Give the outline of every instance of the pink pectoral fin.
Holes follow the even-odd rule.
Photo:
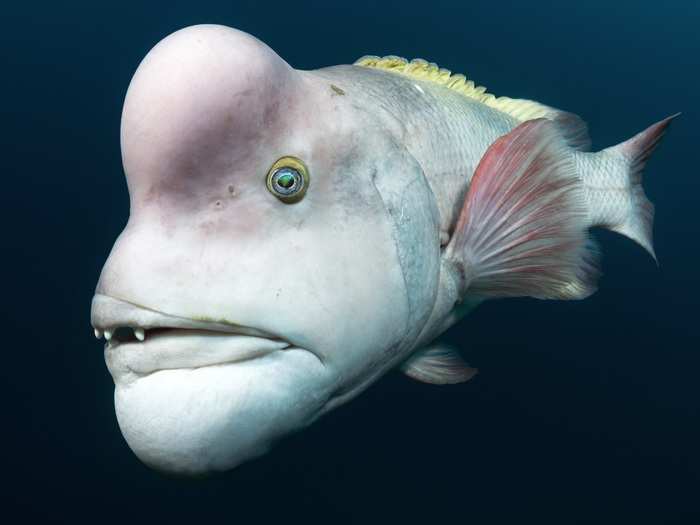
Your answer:
[[[571,155],[552,121],[537,119],[525,122],[490,146],[476,169],[451,241],[446,254],[463,271],[465,288],[472,294],[484,297],[507,297],[528,296],[546,299],[569,299],[586,297],[595,291],[595,281],[598,273],[587,232],[585,198]]]

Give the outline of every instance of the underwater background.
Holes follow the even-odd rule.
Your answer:
[[[699,246],[698,94],[700,86],[700,1],[548,1],[224,1],[183,2],[25,2],[1,7],[3,278],[2,444],[5,485],[0,498],[7,523],[425,523],[700,524],[700,425]],[[352,62],[364,54],[422,57],[475,80],[497,95],[533,99],[580,114],[589,124],[595,150],[618,143],[664,117],[683,111],[646,168],[645,189],[657,208],[655,242],[660,266],[629,240],[607,232],[595,232],[603,247],[603,275],[598,293],[584,301],[503,300],[486,303],[446,335],[480,373],[466,384],[442,387],[420,384],[393,371],[352,402],[282,442],[264,457],[213,479],[190,481],[165,477],[144,467],[129,450],[118,429],[113,406],[113,384],[89,323],[90,300],[101,268],[129,213],[119,149],[119,120],[124,94],[137,64],[156,42],[178,28],[197,23],[219,23],[242,29],[263,40],[297,69]]]

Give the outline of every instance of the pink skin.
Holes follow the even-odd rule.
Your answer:
[[[377,139],[363,130],[344,97],[335,96],[327,81],[294,70],[265,45],[245,33],[219,26],[196,26],[176,32],[157,45],[142,62],[131,83],[124,107],[121,138],[124,164],[131,201],[131,215],[102,272],[96,293],[173,316],[248,326],[279,337],[294,347],[240,363],[159,371],[144,376],[129,372],[129,353],[122,350],[118,363],[107,355],[116,386],[115,401],[120,426],[133,451],[149,465],[172,472],[197,473],[228,469],[265,451],[275,439],[314,420],[339,398],[350,399],[385,365],[407,329],[406,291],[385,206],[371,181]],[[265,177],[271,164],[286,154],[303,159],[312,178],[305,199],[293,205],[282,203],[265,188]],[[93,308],[94,326],[107,321]]]

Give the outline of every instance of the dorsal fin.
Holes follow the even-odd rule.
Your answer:
[[[354,65],[390,71],[413,78],[434,83],[450,89],[504,113],[516,119],[520,122],[538,118],[545,118],[556,121],[569,145],[577,149],[586,150],[589,144],[585,123],[577,116],[534,101],[523,99],[514,99],[507,97],[499,97],[487,92],[485,87],[476,85],[474,81],[467,79],[463,74],[454,74],[449,70],[440,67],[436,64],[419,58],[409,61],[403,58],[393,55],[382,57],[367,55],[357,60]]]
[[[504,97],[499,97],[487,92],[485,87],[476,85],[474,81],[467,79],[463,74],[454,74],[449,70],[440,67],[436,64],[419,58],[409,61],[403,58],[396,56],[377,57],[368,55],[356,60],[355,65],[391,71],[414,78],[435,83],[453,90],[493,108],[508,114],[520,121],[538,118],[552,118],[552,113],[557,112],[555,109],[534,101]]]

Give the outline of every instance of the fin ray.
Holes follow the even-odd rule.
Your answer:
[[[587,213],[585,197],[572,156],[559,132],[556,124],[546,119],[536,119],[524,123],[492,144],[481,160],[472,180],[451,242],[447,248],[447,254],[463,272],[465,290],[482,297],[507,297],[528,296],[545,299],[573,299],[586,297],[595,291],[598,273],[596,251],[592,250],[587,231]]]
[[[479,370],[468,366],[455,348],[441,343],[437,343],[415,354],[404,363],[401,368],[405,374],[414,379],[422,382],[434,384],[455,384],[465,382],[472,378]]]

